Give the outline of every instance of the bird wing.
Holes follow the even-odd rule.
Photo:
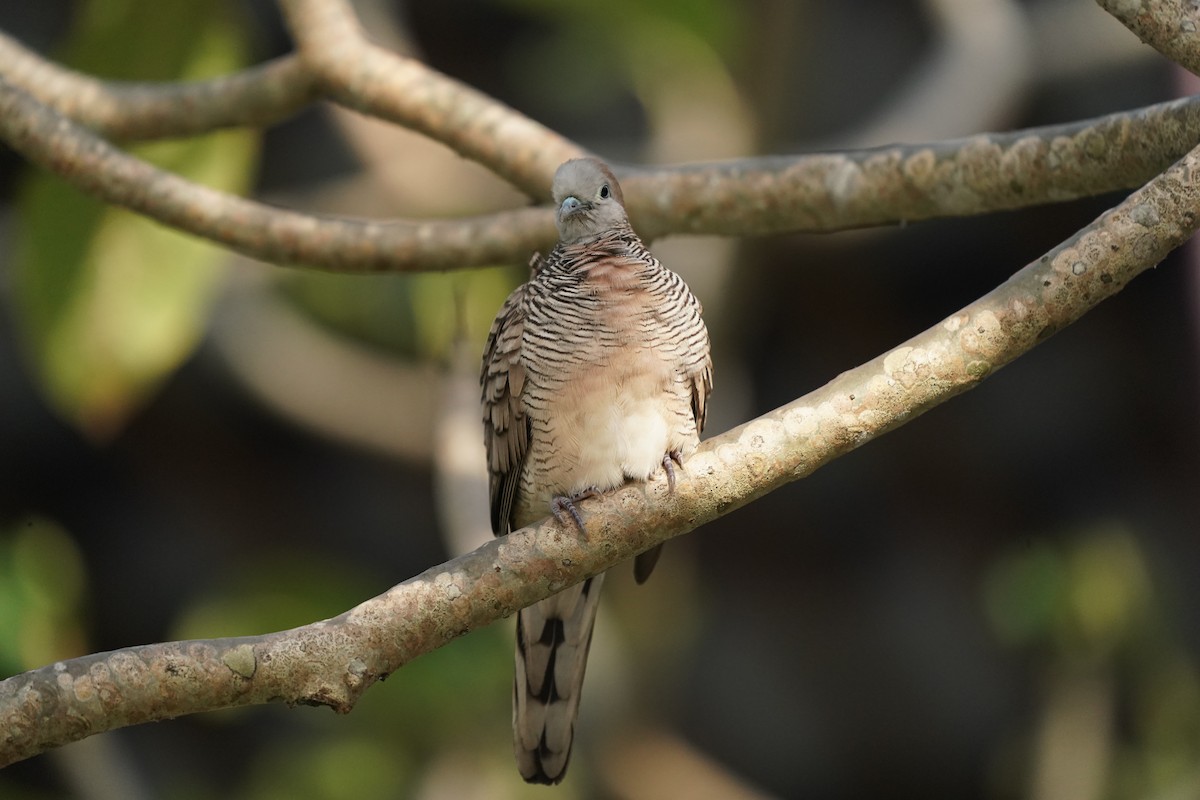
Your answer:
[[[691,404],[698,434],[702,432],[705,427],[708,399],[713,387],[713,367],[710,350],[707,339],[707,332],[705,335],[704,356],[701,365],[690,373],[691,383]]]
[[[520,359],[525,317],[524,302],[528,284],[523,284],[509,295],[493,322],[486,344],[480,379],[481,383],[490,495],[491,522],[494,535],[499,536],[509,533],[514,500],[528,449],[530,426],[522,399],[526,373]]]

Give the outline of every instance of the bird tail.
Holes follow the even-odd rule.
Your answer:
[[[569,761],[587,659],[603,577],[602,573],[520,611],[518,615],[513,710],[514,748],[520,774],[530,783],[556,784],[561,781]]]

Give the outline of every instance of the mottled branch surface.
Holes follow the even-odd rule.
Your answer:
[[[366,272],[386,269],[396,264],[419,264],[425,269],[443,269],[503,262],[512,250],[529,252],[554,235],[553,218],[534,208],[466,220],[425,222],[340,220],[281,209],[201,186],[132,156],[64,118],[23,91],[0,82],[0,133],[13,148],[97,198],[144,214],[163,223],[212,240],[239,252],[277,264],[312,265],[338,271]]]
[[[200,134],[227,127],[271,124],[287,117],[319,97],[313,80],[297,56],[283,57],[234,75],[204,81],[169,83],[105,81],[63,67],[40,57],[0,30],[0,76],[66,116],[108,138],[128,141]]]
[[[62,662],[0,681],[0,766],[107,729],[207,710],[275,701],[325,705],[345,713],[369,685],[424,653],[629,558],[669,538],[694,529],[812,471],[973,386],[1113,294],[1192,235],[1200,219],[1200,147],[1127,200],[985,296],[916,337],[792,403],[705,442],[685,466],[686,477],[668,494],[664,480],[631,486],[583,505],[589,534],[586,539],[551,518],[428,571],[333,619],[266,636],[147,645]]]
[[[1200,5],[1190,0],[1096,0],[1099,5],[1119,20],[1144,42],[1150,45],[1168,58],[1200,76]]]
[[[479,161],[535,198],[549,199],[549,183],[559,163],[586,154],[583,148],[486,95],[425,66],[368,42],[350,5],[342,0],[280,0],[279,4],[295,38],[301,56],[332,100],[343,105],[408,127],[440,141],[466,157]]]
[[[897,145],[839,153],[765,157],[671,168],[632,170],[621,175],[634,223],[649,237],[677,233],[744,235],[797,231],[824,232],[947,217],[966,216],[1069,200],[1140,186],[1190,150],[1200,138],[1200,98],[1188,98],[1080,122],[917,145]]]

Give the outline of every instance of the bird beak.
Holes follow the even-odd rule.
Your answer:
[[[560,219],[565,218],[577,212],[583,205],[579,199],[573,196],[568,196],[562,202],[559,209],[558,215]]]

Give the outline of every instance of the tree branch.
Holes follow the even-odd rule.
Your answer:
[[[824,232],[945,217],[966,216],[1068,200],[1140,186],[1188,152],[1200,136],[1200,98],[1192,97],[1076,122],[918,145],[894,145],[854,151],[754,158],[670,168],[652,168],[621,172],[623,187],[638,229],[651,238],[670,233],[746,235],[799,231]]]
[[[209,80],[183,83],[162,83],[105,81],[59,66],[28,49],[0,30],[0,77],[75,121],[107,137],[125,141],[194,135],[226,127],[270,124],[287,117],[319,97],[317,88],[300,59],[293,54],[238,73]]]
[[[1200,75],[1200,9],[1195,2],[1180,2],[1176,0],[1096,0],[1099,5],[1137,35],[1140,40],[1153,47],[1168,58],[1195,74]]]
[[[244,254],[274,263],[315,266],[338,271],[374,271],[399,268],[446,269],[510,261],[512,252],[531,252],[554,235],[553,220],[544,210],[524,209],[466,220],[421,222],[340,220],[280,209],[200,186],[123,152],[41,104],[22,91],[0,81],[0,134],[18,152],[101,200],[136,211],[168,225],[210,239]]]
[[[491,169],[534,198],[549,199],[549,184],[556,168],[565,160],[587,154],[583,148],[479,91],[454,80],[414,60],[404,57],[369,42],[347,0],[279,0],[279,5],[298,45],[300,55],[331,99],[350,108],[397,123],[427,135]]]
[[[673,537],[696,528],[814,470],[966,390],[1087,312],[1188,239],[1200,222],[1199,147],[1126,200],[988,294],[905,343],[787,405],[703,443],[685,465],[686,476],[669,495],[664,480],[632,485],[583,504],[587,522],[586,538],[550,518],[427,571],[337,617],[288,631],[260,636],[147,645],[60,662],[0,681],[0,767],[104,730],[213,709],[275,701],[325,705],[347,713],[368,686],[422,654]]]
[[[888,147],[855,152],[750,159],[670,168],[625,170],[626,195],[636,227],[649,239],[672,233],[750,234],[805,230],[821,231],[985,212],[1070,199],[1137,185],[1168,165],[1200,138],[1200,98],[1189,98],[1077,123],[926,145]],[[527,208],[461,219],[417,222],[334,219],[277,208],[202,187],[127,154],[0,78],[0,136],[24,156],[98,198],[265,261],[349,272],[437,270],[526,261],[530,253],[553,244],[555,233],[549,207]]]

